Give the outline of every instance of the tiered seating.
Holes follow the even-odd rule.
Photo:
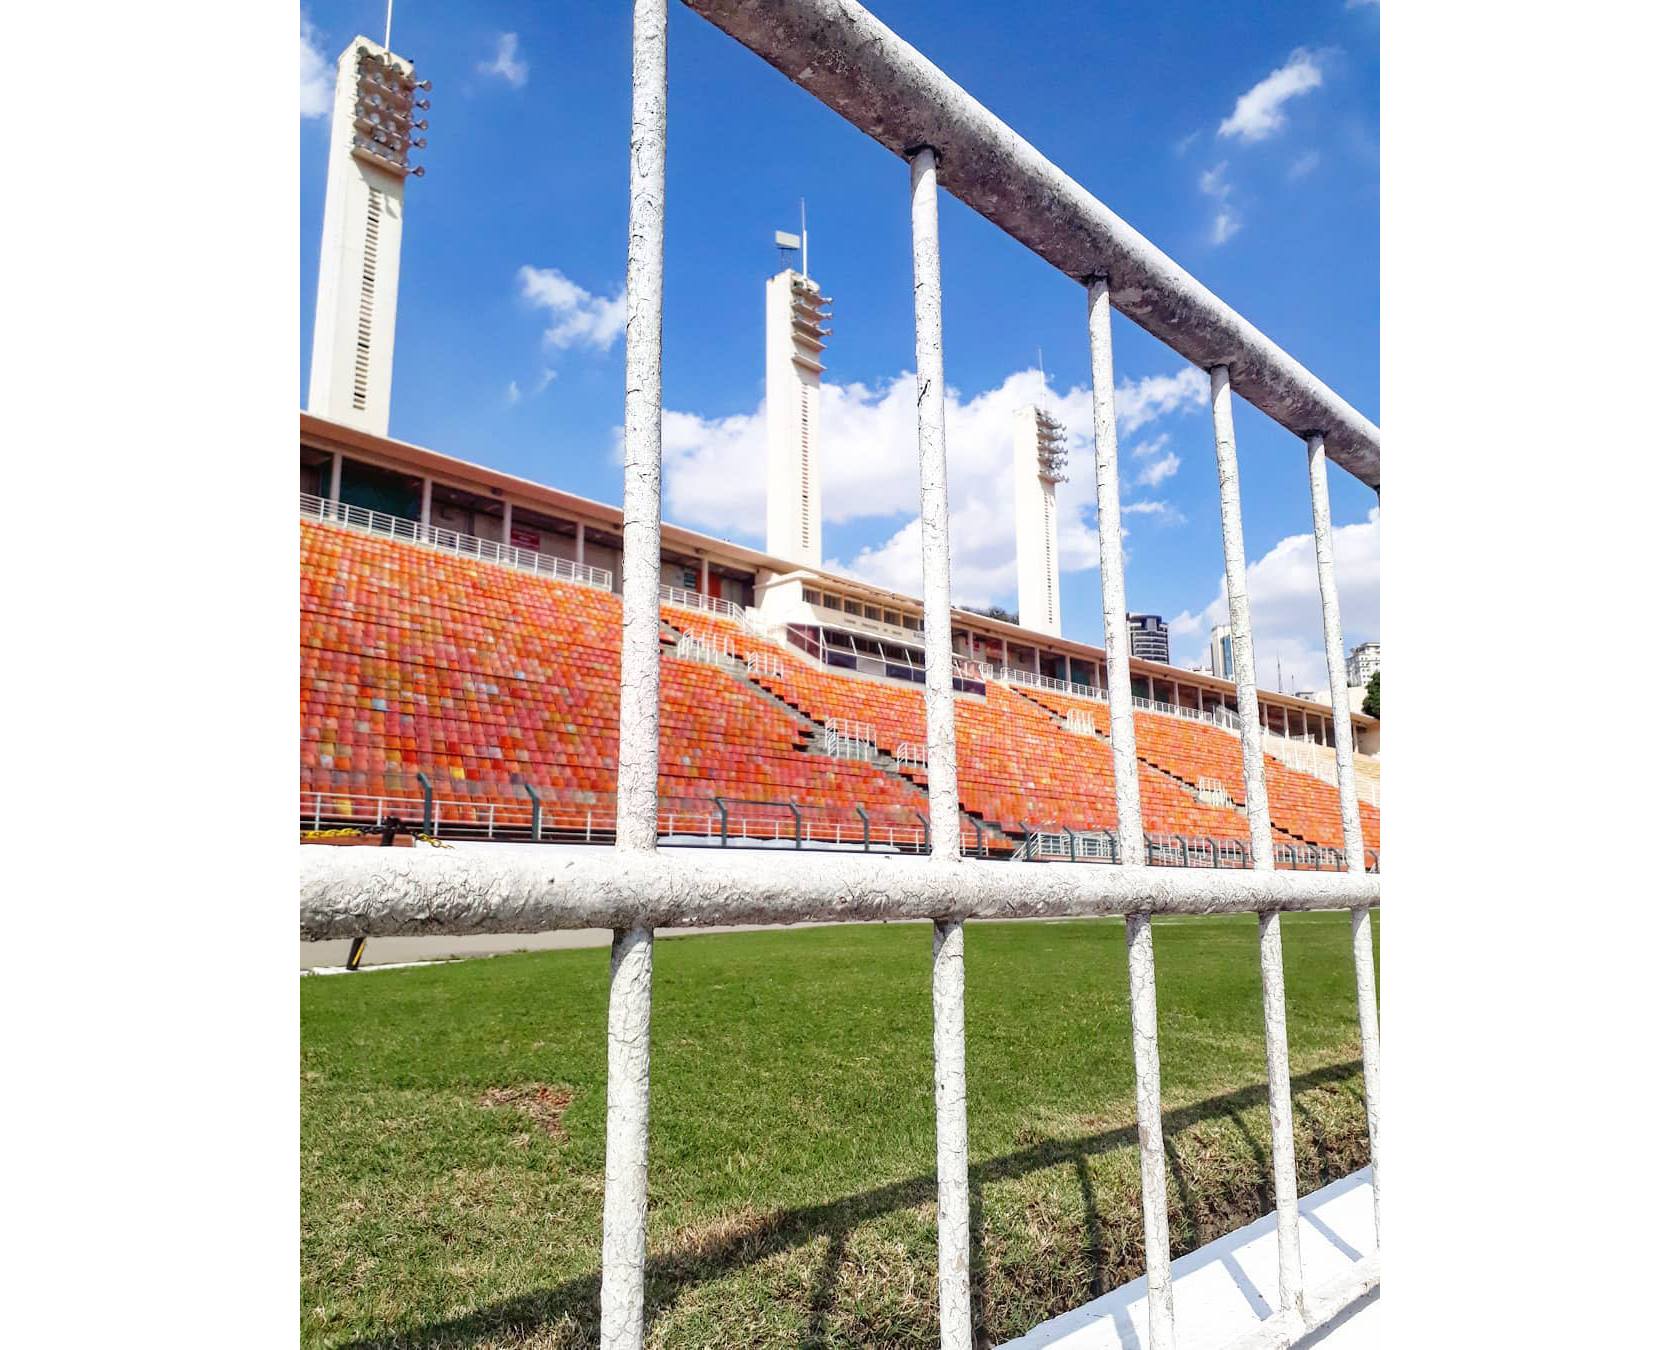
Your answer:
[[[525,805],[520,779],[536,787],[547,812],[609,808],[616,786],[620,601],[613,595],[311,522],[301,523],[301,784],[303,791],[353,797],[416,796],[416,770],[428,772],[440,794]],[[911,819],[923,800],[911,787],[865,764],[803,754],[802,729],[719,668],[672,660],[664,663],[661,682],[661,798],[791,799],[815,811],[864,809]]]
[[[1245,799],[1240,742],[1231,734],[1201,722],[1138,711],[1134,721],[1140,759],[1193,786],[1203,777],[1219,778],[1235,803]],[[1343,843],[1337,788],[1313,776],[1289,768],[1270,755],[1265,757],[1268,800],[1274,827],[1283,838],[1337,848]],[[1034,702],[1063,715],[1075,708],[1091,711],[1098,730],[1107,736],[1109,730],[1109,710],[1106,705],[1034,688],[1018,691]],[[1362,801],[1359,810],[1367,849],[1380,849],[1380,812]]]
[[[621,602],[615,595],[307,520],[301,524],[300,778],[303,790],[335,798],[415,797],[419,770],[449,799],[526,806],[522,781],[538,790],[547,820],[568,812],[610,814],[616,783]],[[714,797],[797,802],[808,813],[855,820],[855,807],[906,823],[926,810],[924,771],[907,769],[902,778],[865,762],[807,754],[808,727],[747,687],[742,671],[667,658],[661,680],[661,798],[700,807]],[[984,698],[956,697],[959,799],[964,810],[1016,833],[1023,825],[1098,831],[1113,827],[1113,777],[1109,742],[1065,730],[1055,715],[1082,708],[1107,732],[1107,706],[1046,691],[988,684]],[[926,742],[923,690],[820,667],[720,616],[668,605],[663,616],[674,630],[729,639],[742,658],[758,651],[778,657],[785,673],[753,675],[760,688],[813,720],[853,719],[873,725],[880,749]],[[1246,818],[1236,809],[1198,804],[1190,790],[1201,777],[1218,778],[1238,804],[1243,794],[1240,747],[1233,736],[1205,724],[1141,712],[1136,718],[1144,825],[1153,834],[1247,838]],[[1268,786],[1278,839],[1341,845],[1336,789],[1268,759]],[[1380,849],[1379,812],[1361,804],[1368,848]]]
[[[1016,833],[1024,823],[1084,830],[1113,828],[1114,818],[1112,759],[1107,743],[1061,730],[1050,715],[1005,686],[989,685],[985,699],[955,698],[959,799],[962,809]],[[799,656],[745,632],[732,620],[668,606],[663,617],[680,631],[731,639],[741,657],[756,649],[781,657],[786,677],[758,677],[758,683],[818,722],[850,717],[876,726],[878,744],[889,752],[898,741],[925,743],[925,694],[917,687],[870,680],[813,666]],[[1201,805],[1169,776],[1144,769],[1142,793],[1145,828],[1151,832],[1247,838],[1246,818],[1228,809]],[[905,776],[925,786],[925,772],[907,769]]]

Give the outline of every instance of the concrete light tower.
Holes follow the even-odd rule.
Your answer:
[[[1035,406],[1016,410],[1014,428],[1014,485],[1019,613],[1021,626],[1050,635],[1060,636],[1059,559],[1056,494],[1057,485],[1065,480],[1067,455],[1063,427],[1046,411]]]
[[[410,151],[427,143],[410,135],[429,124],[414,117],[430,105],[419,93],[430,89],[430,81],[415,82],[412,64],[366,37],[356,37],[339,58],[330,133],[328,170],[307,408],[313,414],[384,436],[388,430],[405,183],[425,170],[409,163]]]
[[[766,282],[766,392],[767,458],[766,549],[770,554],[818,567],[822,561],[820,469],[818,451],[821,364],[819,359],[831,330],[822,326],[832,316],[824,311],[832,302],[807,275],[789,266]]]

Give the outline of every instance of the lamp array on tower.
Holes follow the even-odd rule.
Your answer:
[[[1042,408],[1035,408],[1039,477],[1047,486],[1067,481],[1066,465],[1068,456],[1063,425]]]
[[[398,175],[424,176],[424,167],[408,163],[411,149],[425,149],[427,142],[423,137],[412,138],[412,132],[427,130],[429,122],[413,118],[416,111],[429,110],[430,102],[417,94],[431,89],[431,81],[418,81],[388,53],[360,46],[354,104],[352,154]]]

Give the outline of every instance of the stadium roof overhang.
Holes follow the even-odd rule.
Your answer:
[[[683,0],[686,5],[754,52],[897,156],[927,146],[939,153],[938,184],[1074,280],[1107,275],[1113,306],[1199,368],[1227,366],[1233,390],[1297,436],[1323,435],[1328,456],[1374,490],[1380,486],[1380,429],[1298,362],[854,0]]]

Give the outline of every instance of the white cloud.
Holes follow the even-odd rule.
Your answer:
[[[1291,163],[1287,171],[1287,178],[1291,181],[1296,181],[1310,174],[1319,166],[1321,159],[1319,152],[1315,150],[1310,150],[1296,157]]]
[[[1314,544],[1310,533],[1286,537],[1246,570],[1255,643],[1257,680],[1263,688],[1276,688],[1280,664],[1284,689],[1325,689],[1327,678]],[[1365,521],[1332,529],[1338,593],[1346,642],[1350,648],[1362,641],[1379,639],[1380,512],[1373,506]],[[1181,613],[1170,621],[1173,651],[1179,665],[1206,664],[1211,627],[1226,620],[1228,614],[1222,577],[1213,584],[1214,598],[1199,613]]]
[[[613,298],[592,294],[552,268],[536,268],[527,264],[520,267],[517,276],[523,300],[548,311],[550,323],[544,334],[544,343],[561,350],[580,345],[606,349],[623,333],[626,317],[625,296],[622,290]]]
[[[1136,474],[1136,482],[1141,486],[1154,488],[1175,474],[1181,465],[1180,457],[1169,451],[1166,455],[1147,464]]]
[[[971,399],[948,388],[946,418],[953,591],[965,604],[1015,603],[1014,504],[1010,484],[1014,409],[1042,401],[1067,430],[1070,478],[1059,490],[1059,543],[1063,573],[1092,568],[1098,563],[1089,391],[1081,387],[1041,398],[1039,371],[1021,370]],[[914,375],[906,371],[882,384],[823,385],[820,446],[824,522],[833,525],[879,519],[883,536],[848,558],[830,558],[824,565],[902,592],[919,592],[921,573]],[[663,414],[665,481],[672,518],[733,538],[764,538],[765,411],[762,403],[754,412],[711,419],[672,409]],[[1180,372],[1124,382],[1116,390],[1117,423],[1125,435],[1158,418],[1207,404],[1208,382],[1201,372],[1189,367]],[[1183,519],[1168,502],[1126,502],[1127,510],[1166,526]]]
[[[1200,174],[1199,190],[1216,202],[1216,212],[1210,235],[1213,245],[1221,245],[1233,236],[1240,227],[1241,221],[1231,203],[1232,186],[1225,176],[1229,161],[1224,161]]]
[[[1217,133],[1222,137],[1235,136],[1246,144],[1268,139],[1284,126],[1283,106],[1289,101],[1319,87],[1323,82],[1323,72],[1316,55],[1304,49],[1296,49],[1285,65],[1274,71],[1237,99],[1232,112],[1220,125]]]
[[[476,70],[481,74],[504,79],[514,88],[522,88],[527,81],[529,68],[528,63],[520,59],[518,53],[518,35],[514,33],[501,33],[497,39],[494,60],[477,63]]]
[[[300,115],[304,120],[326,116],[331,110],[334,80],[334,73],[321,46],[321,34],[309,18],[307,11],[302,11],[300,17]]]
[[[542,393],[556,377],[556,371],[550,368],[544,368],[532,386],[527,390],[522,390],[517,381],[509,381],[506,393],[506,401],[511,405],[526,397],[534,397]]]

